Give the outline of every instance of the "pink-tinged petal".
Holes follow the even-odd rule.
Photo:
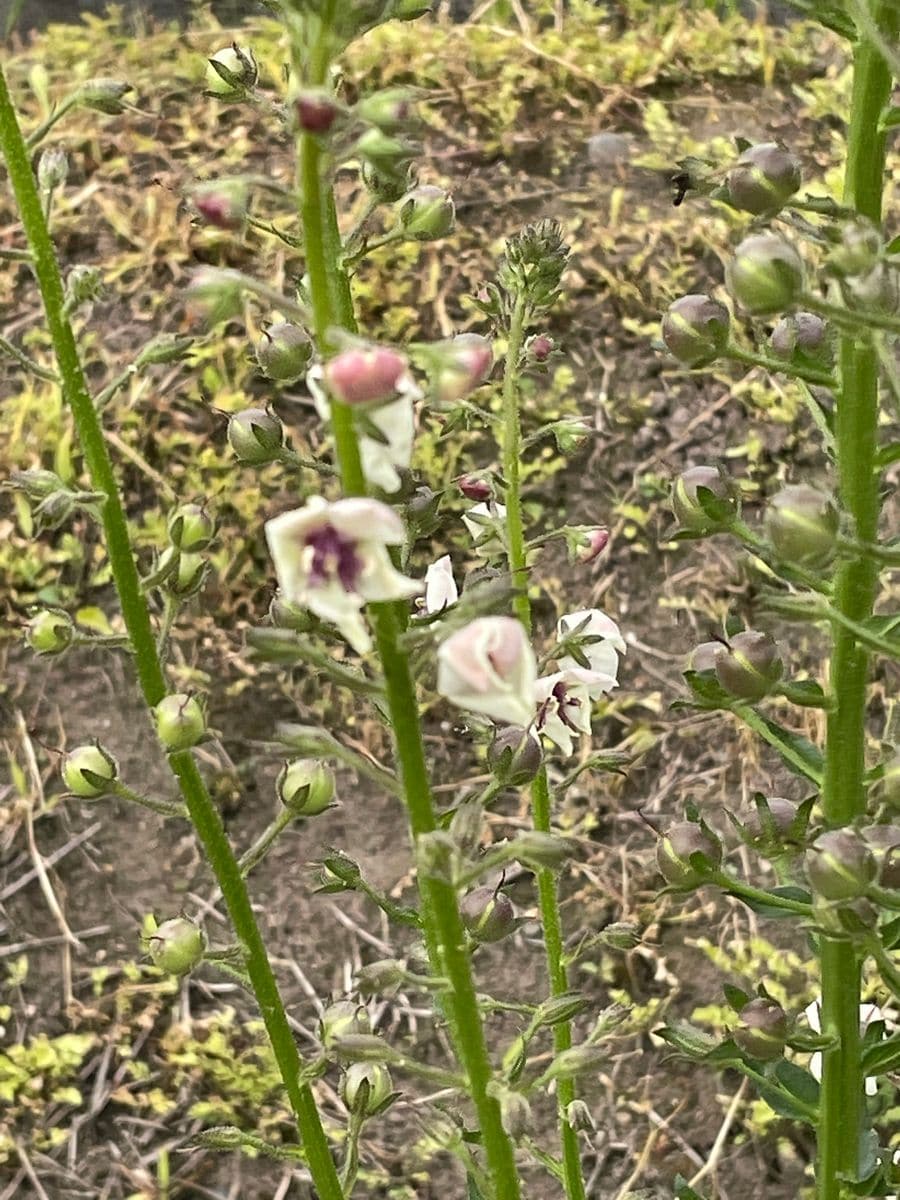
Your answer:
[[[408,366],[407,357],[388,347],[374,346],[367,349],[353,349],[341,352],[325,365],[324,374],[325,381],[331,394],[347,405],[384,402],[396,393],[398,383]]]
[[[533,650],[520,623],[509,617],[485,617],[476,619],[444,641],[438,649],[438,691],[461,708],[525,727],[530,724],[533,716],[533,694],[536,666]]]

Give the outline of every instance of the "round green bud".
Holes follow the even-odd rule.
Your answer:
[[[770,635],[761,631],[747,630],[732,637],[724,653],[716,659],[715,671],[720,685],[732,696],[751,703],[759,700],[771,693],[781,678],[784,668],[777,644]]]
[[[682,297],[671,304],[662,320],[661,329],[662,338],[668,350],[677,359],[689,367],[703,367],[715,361],[728,345],[731,315],[724,305],[704,294],[690,294]]]
[[[389,1070],[383,1063],[359,1062],[349,1066],[343,1076],[340,1089],[341,1099],[349,1112],[368,1117],[375,1115],[385,1107],[393,1095],[393,1084]]]
[[[378,174],[388,176],[397,180],[401,177],[406,178],[413,152],[411,146],[406,142],[372,127],[361,135],[356,144],[356,152],[359,158],[375,170]]]
[[[308,817],[318,815],[330,807],[334,798],[334,774],[327,764],[319,760],[297,759],[284,764],[278,777],[276,787],[281,802],[296,816]]]
[[[862,896],[875,878],[877,871],[877,863],[871,849],[856,831],[849,829],[838,829],[821,834],[806,853],[805,862],[807,877],[814,892],[826,900],[850,900]]]
[[[116,760],[105,748],[98,744],[81,745],[67,753],[63,761],[61,771],[63,780],[69,792],[79,797],[93,799],[109,793],[111,784],[118,778],[118,766]]]
[[[708,872],[719,868],[722,860],[722,847],[718,838],[710,831],[698,824],[686,821],[673,824],[659,840],[657,846],[656,858],[658,869],[668,884],[685,888],[697,886],[703,882]],[[692,856],[701,854],[709,866],[698,869],[691,861]]]
[[[766,799],[766,809],[754,805],[743,821],[742,831],[747,844],[759,851],[782,849],[785,841],[789,836],[800,807],[786,798],[772,797]]]
[[[188,553],[201,551],[208,547],[215,533],[215,523],[202,506],[195,503],[187,503],[179,506],[170,513],[167,524],[167,532],[173,547]]]
[[[147,940],[148,952],[153,964],[169,974],[182,975],[189,973],[202,961],[206,946],[205,938],[202,931],[196,923],[186,918],[179,917],[164,921]]]
[[[302,327],[288,322],[280,322],[272,325],[264,331],[256,347],[256,357],[259,367],[269,379],[282,383],[293,383],[303,376],[312,358],[313,348],[310,337]]]
[[[731,519],[737,516],[739,507],[735,486],[725,473],[717,467],[703,465],[691,468],[681,473],[675,481],[671,496],[671,506],[677,522],[682,529],[701,534],[710,534],[727,528]]]
[[[765,526],[767,535],[780,559],[785,562],[809,567],[824,566],[834,555],[839,527],[839,514],[830,497],[805,484],[785,487],[770,500],[766,513]]]
[[[340,1039],[352,1036],[370,1035],[372,1031],[369,1015],[364,1006],[352,1001],[338,1001],[328,1006],[321,1015],[319,1029],[320,1040],[326,1049],[332,1049]]]
[[[209,59],[206,72],[206,81],[207,91],[222,99],[242,98],[245,90],[254,87],[258,79],[258,68],[251,49],[234,44],[218,51]]]
[[[733,1032],[733,1040],[745,1054],[754,1059],[765,1062],[774,1061],[782,1056],[789,1031],[787,1017],[780,1005],[764,997],[759,997],[747,1003],[739,1012],[740,1024]]]
[[[363,160],[361,170],[362,181],[367,189],[379,203],[393,203],[399,200],[408,191],[409,183],[409,169],[396,172],[385,171]]]
[[[26,641],[29,647],[40,655],[54,655],[64,652],[72,643],[75,636],[75,627],[70,617],[65,611],[58,609],[43,609],[31,617],[26,628]]]
[[[228,441],[241,462],[251,465],[263,465],[276,461],[285,445],[284,427],[279,419],[266,409],[252,408],[234,414],[229,420],[227,433]]]
[[[881,886],[895,890],[900,889],[900,828],[891,824],[879,824],[865,827],[860,831],[875,858],[878,871],[878,881]]]
[[[827,348],[828,325],[818,314],[806,312],[799,312],[778,319],[770,337],[770,345],[773,353],[780,358],[789,359],[797,351],[811,356]]]
[[[177,693],[166,696],[153,710],[157,734],[166,751],[177,752],[191,748],[203,740],[206,734],[206,720],[202,706],[196,698],[186,693]]]
[[[516,924],[513,905],[506,895],[489,887],[479,887],[468,893],[460,903],[460,912],[465,928],[474,939],[480,942],[491,943],[500,941],[514,931]]]
[[[414,188],[401,199],[398,206],[398,224],[408,238],[421,241],[437,240],[446,237],[452,232],[455,221],[455,209],[452,197],[444,190],[434,186],[427,185]]]
[[[538,740],[521,727],[507,726],[497,730],[487,752],[487,760],[492,772],[508,784],[515,787],[524,785],[534,780],[542,766],[543,754]]]
[[[751,235],[741,242],[726,270],[726,283],[733,298],[752,315],[766,315],[789,308],[796,300],[804,286],[804,270],[802,260],[792,245],[774,234]]]
[[[742,153],[735,166],[728,172],[726,184],[729,200],[738,209],[757,215],[773,213],[781,209],[797,191],[802,183],[799,159],[774,141],[750,147]]]

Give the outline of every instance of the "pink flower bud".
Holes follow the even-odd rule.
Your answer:
[[[192,194],[193,203],[197,211],[207,223],[221,229],[234,231],[242,228],[246,217],[247,209],[247,190],[245,185],[237,180],[224,180],[199,187]]]
[[[526,354],[529,361],[539,364],[544,364],[549,359],[555,348],[554,340],[548,334],[537,334],[528,340],[526,344]]]
[[[439,399],[445,403],[451,403],[467,396],[486,379],[493,365],[493,351],[491,341],[479,334],[470,333],[458,335],[446,344],[444,357],[437,374],[436,389]]]
[[[473,476],[463,476],[458,481],[459,490],[466,498],[478,502],[484,502],[491,498],[492,492],[491,484],[485,479]]]
[[[325,134],[330,130],[338,115],[338,108],[330,95],[323,91],[308,91],[300,94],[294,99],[294,111],[298,127],[306,133]]]
[[[368,349],[354,349],[341,352],[326,364],[324,372],[325,381],[329,390],[338,400],[351,405],[383,402],[393,398],[399,381],[408,366],[405,356],[388,347],[374,346]]]
[[[608,545],[610,536],[607,528],[597,527],[585,535],[585,539],[577,555],[578,561],[584,564],[594,561]]]

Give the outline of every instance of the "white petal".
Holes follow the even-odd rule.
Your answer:
[[[424,613],[429,614],[437,613],[457,602],[459,593],[453,575],[450,555],[445,555],[429,566],[425,576],[425,592]]]
[[[398,469],[407,469],[411,462],[414,437],[414,412],[412,402],[407,396],[373,410],[368,416],[385,436],[386,443],[363,435],[360,439],[360,450],[364,474],[369,481],[390,494],[399,490],[402,482]]]
[[[386,545],[402,545],[406,536],[404,523],[396,510],[378,500],[362,497],[347,497],[328,505],[328,520],[338,532],[359,542]]]
[[[496,720],[528,727],[533,719],[533,693],[536,674],[536,663],[533,650],[522,625],[512,618],[495,616],[476,619],[447,638],[438,648],[438,691],[461,708],[492,717]]]
[[[387,601],[403,599],[420,594],[424,585],[420,582],[404,576],[394,568],[387,551],[383,545],[370,544],[361,546],[362,558],[362,568],[357,583],[358,594],[366,601]]]
[[[474,542],[484,542],[484,548],[488,548],[500,541],[499,534],[499,527],[503,525],[506,515],[506,506],[492,501],[475,505],[462,515],[462,521]]]
[[[578,636],[602,637],[623,655],[627,648],[617,623],[600,609],[587,609],[563,615],[559,620],[557,630],[560,640],[584,622],[588,623],[580,630]],[[585,647],[585,652],[589,653],[602,643],[596,643],[594,647]]]
[[[347,593],[339,583],[335,582],[309,589],[304,596],[296,601],[308,608],[321,619],[336,625],[342,634],[357,653],[367,653],[371,648],[371,639],[361,615],[362,598],[358,594]]]

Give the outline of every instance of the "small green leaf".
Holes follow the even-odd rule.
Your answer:
[[[896,1034],[864,1050],[862,1057],[862,1067],[865,1075],[875,1075],[887,1073],[900,1066],[900,1034]]]
[[[706,1200],[703,1196],[693,1188],[690,1185],[681,1175],[677,1175],[675,1181],[675,1196],[676,1200]]]
[[[821,750],[801,734],[785,728],[772,719],[742,705],[738,711],[743,720],[779,752],[786,765],[795,773],[805,777],[821,788],[824,774],[824,760]]]
[[[742,989],[730,984],[723,984],[723,991],[730,1007],[736,1012],[740,1012],[750,1000],[750,995]]]
[[[879,123],[880,130],[884,131],[896,128],[900,125],[900,107],[893,105],[885,109],[882,113]],[[896,243],[900,242],[900,239],[896,238],[889,244],[888,253],[892,254],[897,252]]]

